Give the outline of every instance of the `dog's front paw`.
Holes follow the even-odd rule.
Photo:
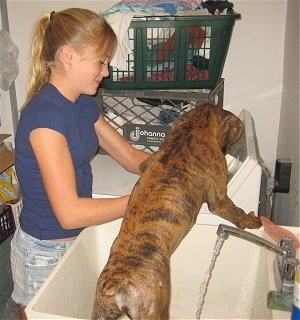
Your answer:
[[[238,225],[237,226],[242,229],[248,228],[251,229],[256,229],[261,227],[262,225],[261,219],[255,215],[256,214],[252,211],[248,213],[246,218],[243,221],[239,221]]]

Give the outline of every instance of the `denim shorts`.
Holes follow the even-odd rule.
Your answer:
[[[11,266],[14,284],[12,296],[13,301],[18,304],[26,307],[30,301],[34,296],[50,274],[71,245],[75,241],[61,242],[42,240],[37,239],[27,234],[20,228],[18,227],[11,242]]]

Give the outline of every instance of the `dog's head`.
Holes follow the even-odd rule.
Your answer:
[[[170,134],[171,137],[167,137],[165,141],[162,144],[159,150],[165,149],[164,159],[169,158],[175,155],[180,147],[186,143],[192,135],[200,137],[203,133],[207,137],[209,136],[215,139],[223,153],[225,153],[228,147],[238,140],[243,130],[243,124],[241,120],[232,113],[223,109],[221,107],[207,103],[197,107],[181,116],[173,123]],[[143,173],[152,162],[154,154],[140,165],[140,171]]]
[[[225,153],[226,149],[236,141],[238,140],[243,130],[243,123],[239,118],[229,111],[225,110],[221,107],[212,104],[206,103],[195,108],[182,116],[174,123],[172,127],[172,131],[178,131],[182,134],[186,131],[190,131],[194,129],[201,131],[208,129],[211,133],[216,139],[218,143],[221,150]]]
[[[220,126],[219,124],[219,133],[217,138],[218,140],[219,145],[222,151],[225,153],[229,146],[231,145],[239,139],[243,130],[243,124],[241,120],[236,116],[232,113],[219,107],[218,106],[217,114],[218,112]]]

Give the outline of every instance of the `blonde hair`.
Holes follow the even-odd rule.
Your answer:
[[[110,58],[116,48],[117,42],[117,38],[112,28],[101,15],[86,9],[76,8],[71,8],[62,11],[43,14],[37,22],[33,31],[32,40],[32,44],[29,61],[29,76],[26,100],[24,105],[26,105],[29,101],[49,80],[52,66],[59,65],[59,51],[62,46],[66,44],[70,44],[78,54],[83,54],[86,48],[93,48],[95,53],[93,59],[97,59],[103,62]]]

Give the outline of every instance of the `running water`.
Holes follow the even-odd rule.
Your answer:
[[[210,279],[212,275],[212,271],[215,265],[216,259],[217,257],[220,253],[221,248],[223,244],[226,239],[225,237],[219,236],[216,241],[214,248],[211,262],[208,270],[205,275],[204,279],[200,287],[199,296],[199,300],[197,305],[196,318],[198,320],[200,319],[200,317],[203,307],[205,301],[205,297]]]

